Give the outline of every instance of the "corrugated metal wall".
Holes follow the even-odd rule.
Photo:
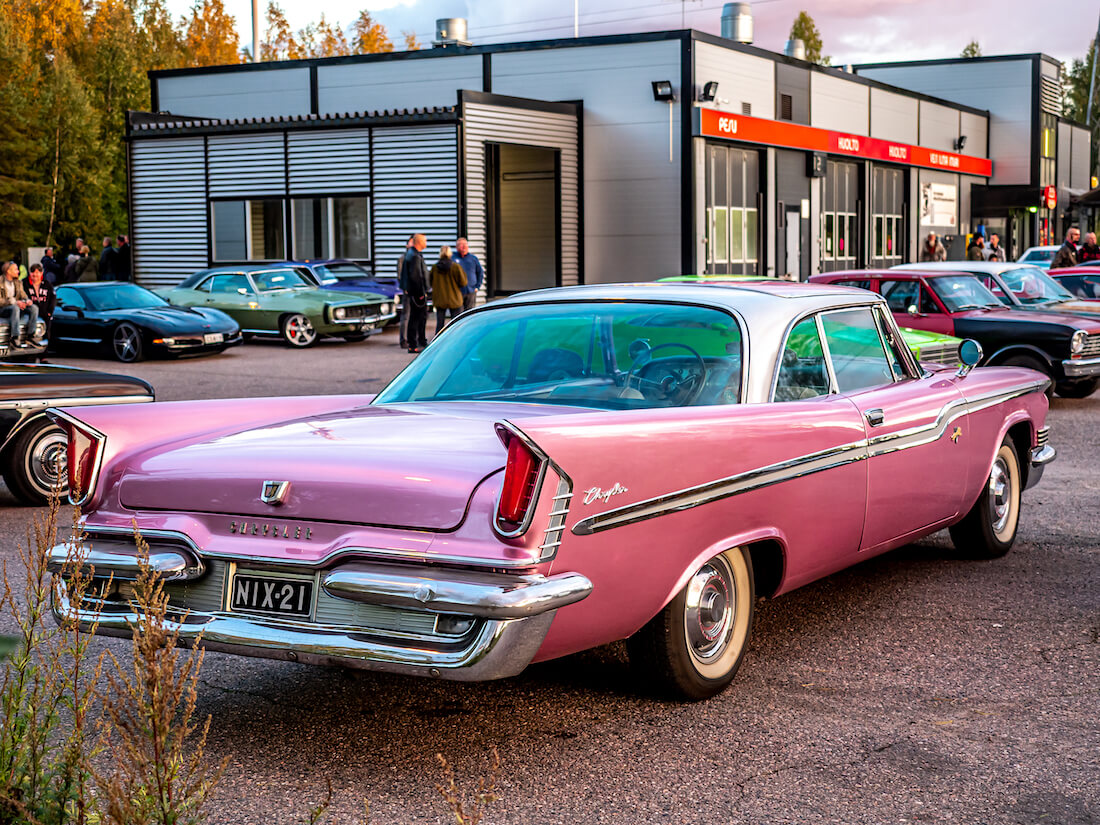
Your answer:
[[[203,137],[134,142],[131,155],[132,185],[131,224],[134,273],[142,284],[149,287],[173,285],[207,264],[206,222],[207,216]]]
[[[209,191],[211,197],[240,196],[256,197],[269,196],[280,196],[286,194],[286,171],[283,133],[267,133],[256,135],[213,136],[208,139],[208,155]]]
[[[375,242],[375,269],[381,276],[396,273],[397,261],[404,253],[409,235],[418,232],[426,234],[429,247],[424,253],[426,260],[432,260],[441,244],[453,245],[458,233],[458,171],[457,126],[450,124],[428,126],[381,128],[374,129],[373,146],[374,160],[373,227]]]
[[[287,164],[288,186],[290,194],[306,193],[311,194],[368,192],[371,187],[370,162],[370,129],[341,129],[287,133]]]
[[[485,143],[492,142],[547,147],[560,150],[561,164],[561,269],[563,286],[579,282],[579,187],[578,126],[576,116],[505,107],[466,103],[464,107],[464,118],[467,214],[467,238],[472,251],[485,261],[487,253]]]

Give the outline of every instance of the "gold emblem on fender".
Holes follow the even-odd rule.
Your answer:
[[[950,437],[953,443],[957,444],[962,433],[961,427],[956,426]]]
[[[307,527],[258,522],[240,521],[232,521],[228,531],[233,534],[282,539],[307,540],[312,540],[312,529]]]

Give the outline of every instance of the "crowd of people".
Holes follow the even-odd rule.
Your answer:
[[[973,235],[967,247],[966,254],[966,259],[972,261],[985,261],[1006,262],[1006,251],[1000,242],[1000,236],[996,233],[991,233],[988,244],[983,234],[980,232]],[[947,249],[935,232],[929,232],[921,248],[919,258],[920,262],[933,261],[947,261]]]
[[[1068,229],[1064,242],[1055,255],[1050,267],[1054,269],[1075,266],[1082,263],[1100,262],[1100,246],[1098,246],[1096,233],[1090,231],[1085,237],[1085,243],[1078,245],[1081,238],[1081,232],[1075,225]]]
[[[478,257],[470,252],[467,239],[457,238],[454,250],[448,245],[441,246],[438,259],[429,270],[424,260],[423,252],[427,247],[427,237],[418,232],[408,239],[406,251],[398,263],[399,286],[404,294],[399,325],[400,346],[406,347],[409,353],[418,353],[427,345],[426,332],[429,298],[435,307],[436,315],[435,335],[440,332],[448,321],[475,306],[478,292],[484,281],[484,272]]]

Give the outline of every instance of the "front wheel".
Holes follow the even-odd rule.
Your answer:
[[[292,314],[283,317],[280,323],[280,331],[285,342],[294,348],[304,348],[312,345],[318,340],[318,335],[308,317],[302,314]]]
[[[717,555],[704,564],[664,609],[627,642],[631,665],[661,690],[678,698],[692,701],[710,698],[725,689],[733,679],[747,648],[753,622],[755,598],[751,559],[746,549],[734,548]]]
[[[971,558],[991,559],[1004,556],[1012,546],[1016,537],[1021,504],[1022,482],[1018,456],[1011,439],[1006,436],[996,455],[987,480],[975,504],[963,519],[949,530],[954,545],[961,554]]]
[[[9,489],[17,499],[26,504],[33,505],[46,504],[55,488],[61,495],[67,491],[67,439],[63,431],[51,421],[44,417],[27,425],[11,444],[3,469],[3,478]]]
[[[1097,389],[1100,384],[1100,379],[1093,378],[1069,382],[1064,382],[1056,385],[1055,392],[1062,397],[1074,399],[1082,399],[1091,396]]]
[[[118,361],[125,363],[131,363],[140,360],[142,356],[142,343],[140,331],[133,325],[127,322],[122,322],[115,328],[112,338],[112,351]]]

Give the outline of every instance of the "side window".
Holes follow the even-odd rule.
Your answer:
[[[893,383],[895,374],[888,360],[880,332],[870,306],[822,314],[823,328],[839,393],[848,393]]]
[[[832,282],[839,285],[871,290],[872,286],[870,279],[847,279]]]
[[[909,377],[903,361],[904,356],[901,350],[907,348],[905,342],[895,334],[887,319],[888,313],[881,307],[875,310],[875,318],[878,324],[882,339],[885,343],[890,366],[896,380],[901,380]]]
[[[65,307],[72,307],[82,309],[86,308],[85,302],[78,290],[61,288],[57,291],[56,296],[57,305]]]
[[[794,326],[783,347],[774,396],[776,402],[800,400],[829,394],[829,378],[825,363],[824,353],[816,321],[811,317]]]
[[[1002,289],[999,283],[989,275],[982,279],[982,283],[1005,305],[1012,306],[1012,301]]]
[[[919,311],[923,314],[939,314],[941,311],[930,291],[926,286],[922,286],[920,292],[920,300]]]
[[[215,276],[209,283],[209,288],[212,293],[225,294],[243,294],[239,291],[244,289],[244,295],[251,292],[247,277],[242,274],[232,274],[228,275],[221,275]]]
[[[920,282],[913,280],[899,280],[897,281],[883,281],[881,285],[881,292],[886,299],[892,312],[906,313],[909,306],[918,304]]]
[[[193,287],[195,291],[202,292],[211,292],[211,285],[216,276],[211,276],[201,282]]]

